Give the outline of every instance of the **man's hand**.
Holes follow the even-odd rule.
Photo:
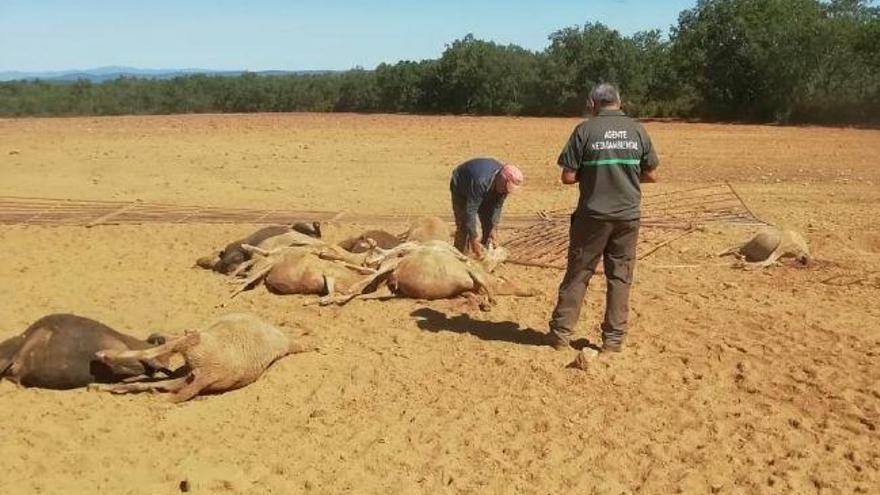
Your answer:
[[[487,247],[489,248],[493,248],[497,247],[497,243],[494,232],[493,232],[483,239],[482,244]]]
[[[477,259],[483,259],[483,248],[481,244],[475,236],[470,239],[469,243],[470,245],[470,249],[473,255]]]
[[[640,177],[640,182],[645,183],[653,183],[657,182],[657,174],[656,169],[645,170],[641,172]]]
[[[563,168],[560,179],[562,183],[568,185],[577,183],[577,171],[569,168]]]

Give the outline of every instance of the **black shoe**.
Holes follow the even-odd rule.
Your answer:
[[[546,334],[545,341],[547,345],[553,348],[558,351],[562,351],[572,349],[570,340],[555,333],[551,331],[550,333]]]

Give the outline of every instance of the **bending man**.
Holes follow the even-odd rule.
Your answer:
[[[517,167],[489,158],[475,158],[467,161],[457,166],[452,173],[450,185],[456,229],[454,244],[459,251],[466,254],[470,253],[480,259],[483,254],[483,247],[495,246],[495,232],[500,221],[503,204],[507,196],[523,183],[523,174]],[[482,240],[477,235],[477,217],[482,227]]]

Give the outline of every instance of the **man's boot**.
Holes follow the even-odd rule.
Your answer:
[[[566,336],[562,335],[551,329],[545,338],[546,345],[553,347],[555,350],[560,351],[568,350],[572,349],[570,339]]]
[[[604,324],[602,326],[602,343],[601,352],[616,353],[622,352],[625,334],[623,331],[613,330]]]

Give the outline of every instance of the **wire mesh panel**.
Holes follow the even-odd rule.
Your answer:
[[[127,202],[117,201],[74,200],[43,198],[0,197],[0,224],[51,225],[77,225],[92,226],[102,224],[136,224],[159,223],[182,224],[282,224],[308,220],[325,220],[340,216],[340,212],[310,211],[275,209],[226,208],[132,201]],[[362,215],[353,213],[345,216],[351,222],[391,220],[398,221],[403,217],[392,215]]]
[[[112,201],[11,197],[0,197],[0,224],[97,226],[104,224],[140,224],[159,223],[182,224],[287,224],[299,221],[318,221],[344,217],[346,222],[379,225],[405,222],[415,215],[375,214],[269,209],[204,207],[136,201]],[[728,183],[643,196],[642,227],[638,249],[639,256],[645,256],[687,232],[713,222],[748,224],[764,224],[748,208]],[[501,238],[511,254],[510,261],[527,265],[558,268],[565,268],[567,255],[569,216],[567,212],[556,211],[534,216],[506,216],[504,224],[508,229]]]
[[[729,183],[675,191],[645,196],[642,202],[642,218],[637,255],[640,259],[649,255],[661,247],[708,224],[717,222],[762,225],[766,224],[751,212]],[[557,211],[541,214],[542,219],[528,226],[517,228],[505,236],[505,246],[510,252],[509,262],[531,266],[564,269],[567,261],[569,218],[568,214]]]
[[[729,183],[715,185],[648,195],[644,196],[642,202],[642,224],[650,226],[680,226],[688,224],[700,225],[715,222],[750,224],[766,224],[754,215]]]

